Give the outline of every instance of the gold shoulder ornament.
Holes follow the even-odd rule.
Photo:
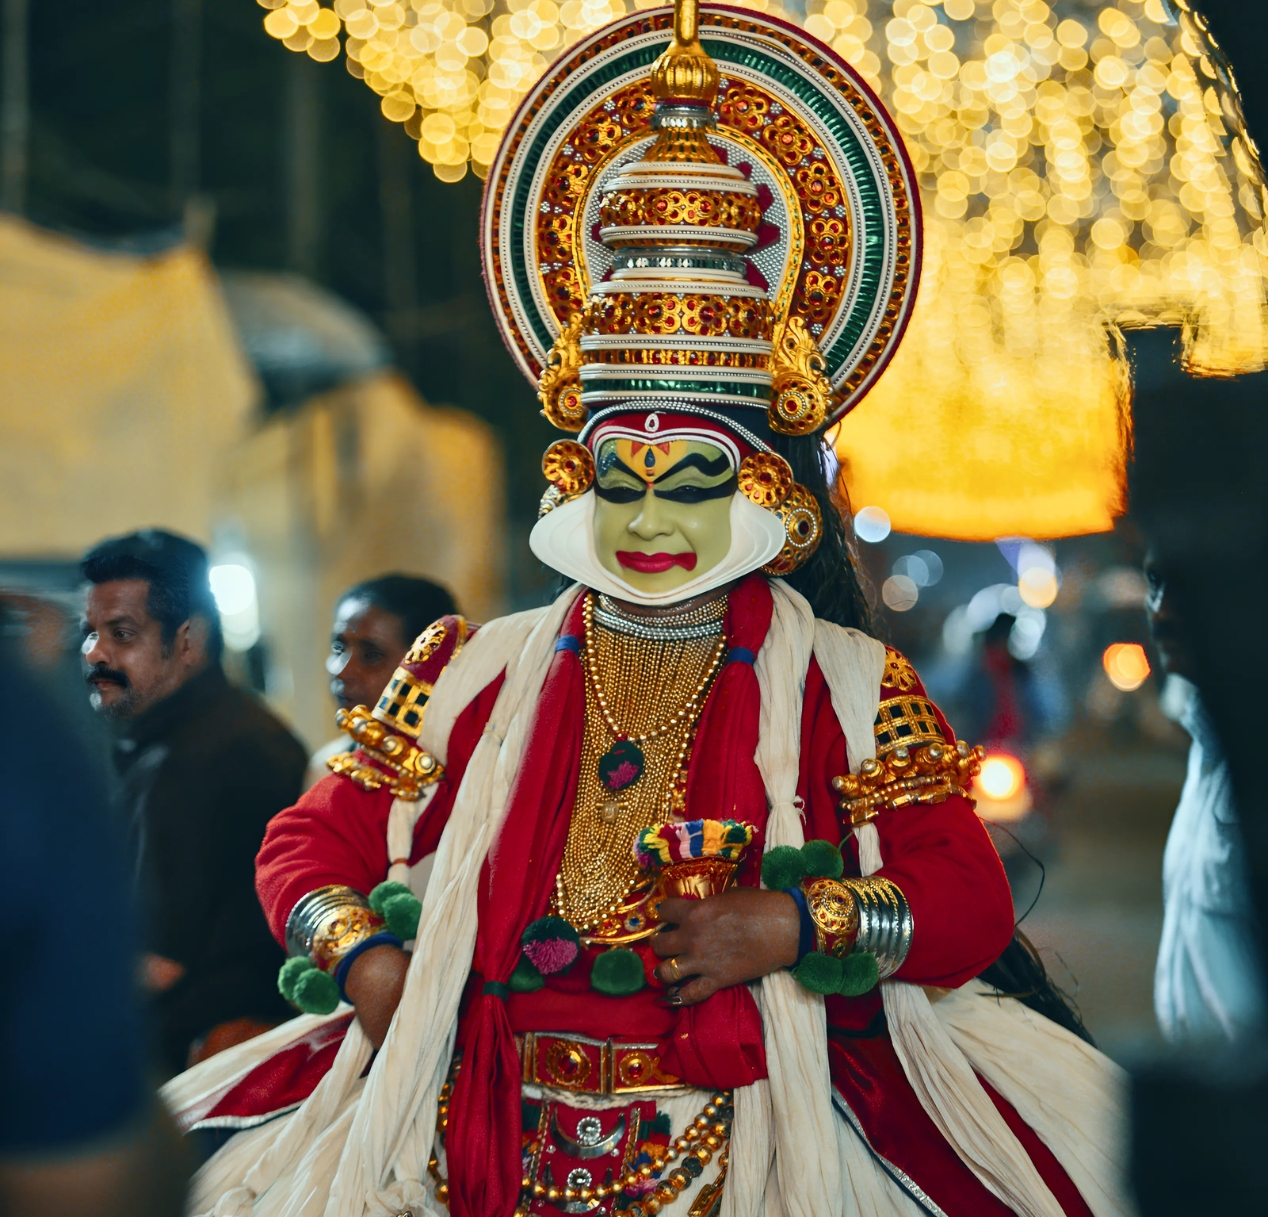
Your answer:
[[[840,793],[840,810],[848,815],[852,825],[857,826],[875,818],[881,810],[892,810],[912,805],[941,803],[954,793],[975,802],[969,792],[973,778],[980,772],[985,749],[958,740],[952,745],[944,739],[932,703],[925,697],[909,695],[885,699],[880,704],[875,725],[876,757],[863,760],[858,773],[835,776],[832,785]],[[910,666],[898,652],[887,651],[887,660],[893,656]]]
[[[886,647],[885,665],[881,682],[883,686],[909,691],[916,685],[918,679],[914,668],[904,655],[890,647]]]
[[[412,801],[420,799],[424,788],[440,780],[445,768],[418,744],[425,706],[442,671],[462,649],[469,633],[466,618],[456,616],[437,620],[419,635],[397,668],[373,711],[364,705],[336,712],[336,725],[351,737],[359,752],[337,754],[327,760],[329,770],[348,777],[363,789],[374,791],[387,786],[396,797]],[[448,646],[449,650],[441,662],[435,658]]]

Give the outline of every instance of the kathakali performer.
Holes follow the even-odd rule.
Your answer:
[[[915,178],[892,121],[848,65],[801,31],[755,12],[679,0],[676,8],[633,13],[581,41],[529,93],[488,176],[483,227],[488,288],[509,345],[564,438],[545,453],[546,492],[531,547],[570,584],[550,606],[477,626],[445,616],[419,638],[375,708],[340,713],[358,748],[329,762],[334,772],[273,821],[258,859],[258,890],[275,933],[292,952],[278,983],[305,1015],[174,1080],[166,1096],[185,1126],[234,1132],[197,1177],[192,1211],[225,1217],[576,1214],[705,1217],[925,1214],[1108,1217],[1125,1214],[1123,1077],[1093,1046],[1015,933],[1009,883],[968,792],[981,752],[957,740],[906,659],[868,635],[842,501],[829,486],[823,431],[864,395],[900,342],[920,273],[920,222]]]

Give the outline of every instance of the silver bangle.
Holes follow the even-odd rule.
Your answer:
[[[894,974],[903,964],[909,952],[913,933],[913,921],[908,904],[900,889],[888,879],[851,879],[848,884],[857,901],[858,927],[853,949],[855,953],[869,952],[876,958],[879,979],[884,979]]]
[[[351,887],[336,884],[324,886],[314,890],[300,899],[289,914],[286,926],[286,947],[289,955],[311,958],[319,966],[327,966],[373,929],[379,918],[370,909],[366,897]]]

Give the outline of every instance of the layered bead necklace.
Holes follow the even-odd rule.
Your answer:
[[[584,934],[615,909],[641,878],[632,848],[638,831],[681,815],[685,806],[685,776],[697,720],[726,652],[722,625],[728,603],[725,596],[688,612],[652,618],[634,618],[605,597],[596,605],[594,593],[588,593],[584,607],[585,637],[582,659],[585,672],[586,714],[578,788],[553,904],[554,910]]]

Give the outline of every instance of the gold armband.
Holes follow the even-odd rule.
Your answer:
[[[374,718],[366,706],[358,706],[350,711],[341,709],[336,715],[336,724],[352,738],[360,750],[374,764],[368,764],[355,753],[342,753],[328,759],[327,765],[334,772],[347,776],[364,789],[375,790],[387,785],[396,797],[412,801],[420,798],[424,787],[434,783],[443,775],[444,769],[433,757],[414,742],[390,730]]]
[[[944,740],[931,703],[920,696],[904,696],[881,702],[876,723],[877,758],[864,759],[857,774],[844,774],[833,779],[833,786],[841,795],[840,807],[855,827],[874,818],[883,809],[894,809],[917,804],[939,804],[953,794],[967,796],[972,778],[979,772],[985,751],[979,746],[971,749],[963,740],[951,745]]]
[[[361,893],[345,885],[329,885],[314,890],[297,902],[287,919],[286,938],[288,953],[292,956],[306,956],[322,971],[333,974],[345,955],[360,943],[383,930],[384,920],[370,908],[366,899]]]

